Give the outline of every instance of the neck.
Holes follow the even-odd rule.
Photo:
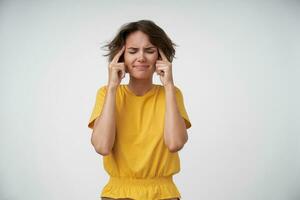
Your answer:
[[[152,79],[135,79],[131,77],[130,78],[128,85],[129,89],[134,93],[139,96],[142,95],[143,95],[153,87]]]

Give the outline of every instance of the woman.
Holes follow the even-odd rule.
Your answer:
[[[180,171],[180,163],[178,152],[188,140],[187,130],[191,124],[184,106],[183,96],[179,88],[174,85],[172,74],[172,62],[175,52],[174,45],[164,31],[153,22],[149,20],[142,20],[123,25],[113,40],[107,45],[109,52],[109,66],[109,79],[107,84],[98,89],[94,108],[89,121],[88,127],[93,129],[91,141],[97,153],[103,155],[104,168],[110,176],[109,182],[104,187],[101,194],[102,199],[126,199],[149,200],[166,199],[175,200],[181,198],[180,194],[173,180],[173,175]],[[152,83],[154,71],[159,75],[162,85],[157,85]],[[120,84],[126,73],[131,77],[128,84]]]

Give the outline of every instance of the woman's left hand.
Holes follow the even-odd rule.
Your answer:
[[[167,58],[163,52],[159,47],[158,49],[161,56],[162,60],[157,60],[156,63],[156,72],[160,77],[161,83],[162,81],[163,86],[166,86],[170,84],[174,84],[173,80],[172,69],[172,63],[169,62]]]

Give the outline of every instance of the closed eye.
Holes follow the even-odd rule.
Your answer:
[[[154,51],[150,51],[152,52],[146,52],[152,54],[156,52]],[[128,52],[131,54],[137,53],[135,52]]]

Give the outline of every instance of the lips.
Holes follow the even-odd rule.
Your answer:
[[[133,67],[140,67],[147,68],[149,66],[147,65],[136,65]]]
[[[145,70],[150,66],[148,65],[136,65],[133,67],[139,70]]]

